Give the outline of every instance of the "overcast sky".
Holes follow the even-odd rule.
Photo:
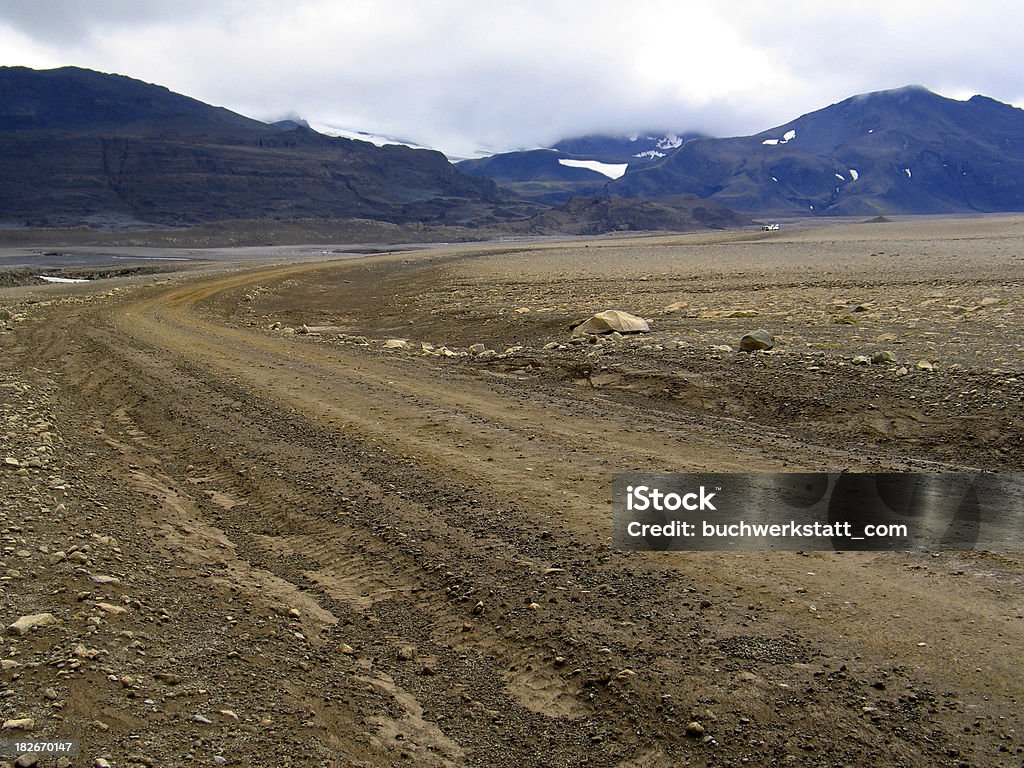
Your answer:
[[[1024,2],[977,0],[865,0],[842,4],[817,1],[586,0],[173,0],[1,0],[0,5],[0,64],[45,68],[72,65],[129,75],[262,120],[298,114],[312,122],[406,138],[465,157],[479,147],[504,149],[542,145],[566,137],[594,131],[627,133],[642,129],[699,130],[719,136],[755,133],[858,93],[917,83],[957,99],[979,93],[1024,106]]]

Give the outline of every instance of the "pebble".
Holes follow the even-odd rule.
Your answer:
[[[23,754],[16,759],[13,764],[15,768],[30,768],[37,765],[39,760],[38,756],[34,754]]]
[[[415,659],[417,653],[417,649],[415,645],[402,645],[397,652],[397,658],[401,661],[410,661]]]
[[[14,719],[5,720],[2,725],[2,730],[19,730],[30,731],[34,730],[35,724],[34,720],[31,718],[18,718]]]
[[[696,738],[703,737],[705,733],[705,730],[701,723],[695,721],[691,721],[686,725],[685,732],[688,737]]]
[[[197,714],[190,718],[191,722],[199,724],[207,725],[211,725],[212,721],[204,716]]]

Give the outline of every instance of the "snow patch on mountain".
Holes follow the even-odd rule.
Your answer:
[[[604,175],[611,179],[617,179],[625,174],[628,164],[613,164],[605,163],[593,160],[576,160],[559,158],[558,163],[564,166],[578,168],[583,168],[595,171]]]
[[[789,143],[791,141],[795,138],[797,134],[796,130],[791,129],[785,133],[781,139],[766,139],[762,141],[762,145],[776,145]]]

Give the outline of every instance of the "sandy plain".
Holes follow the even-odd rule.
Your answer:
[[[79,765],[348,765],[629,766],[715,765],[1023,765],[1024,559],[1012,553],[622,553],[610,548],[610,477],[616,471],[1021,470],[1024,436],[1024,217],[990,217],[738,232],[441,246],[375,255],[267,252],[265,259],[232,260],[229,252],[183,269],[74,284],[0,288],[0,418],[4,626],[23,616],[50,612],[58,623],[4,637],[2,719],[32,719],[31,736],[80,739]],[[647,317],[653,333],[573,344],[569,327],[609,307]],[[740,336],[761,327],[777,337],[771,352],[736,353]],[[890,350],[895,361],[858,366],[853,358]]]

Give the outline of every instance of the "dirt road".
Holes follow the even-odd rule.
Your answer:
[[[4,454],[16,460],[3,469],[5,545],[4,624],[28,614],[52,613],[59,623],[6,637],[3,719],[33,718],[33,735],[80,739],[83,766],[102,756],[113,764],[613,766],[726,765],[1023,765],[1020,701],[1024,688],[1024,569],[1019,559],[985,554],[619,553],[610,549],[610,475],[628,469],[746,471],[955,467],[1019,469],[1020,382],[991,343],[991,329],[1014,320],[1021,279],[1020,261],[927,274],[852,280],[832,263],[817,278],[784,258],[758,280],[775,300],[843,316],[832,294],[853,287],[869,318],[923,350],[938,330],[884,315],[885,300],[968,289],[994,313],[941,355],[966,362],[934,376],[828,365],[852,340],[796,352],[810,325],[802,310],[781,306],[792,353],[743,362],[705,342],[767,318],[735,313],[735,301],[754,302],[738,271],[721,261],[704,288],[689,282],[693,344],[666,352],[664,341],[688,313],[675,309],[656,324],[660,343],[626,339],[595,354],[598,345],[541,348],[548,339],[567,340],[565,316],[618,297],[648,314],[677,288],[658,256],[637,251],[614,298],[607,269],[579,270],[584,244],[474,247],[182,275],[33,305],[3,341]],[[591,243],[618,259],[634,245]],[[408,338],[410,348],[384,348],[385,338]],[[459,354],[475,340],[495,353]],[[821,333],[847,333],[840,321]]]

